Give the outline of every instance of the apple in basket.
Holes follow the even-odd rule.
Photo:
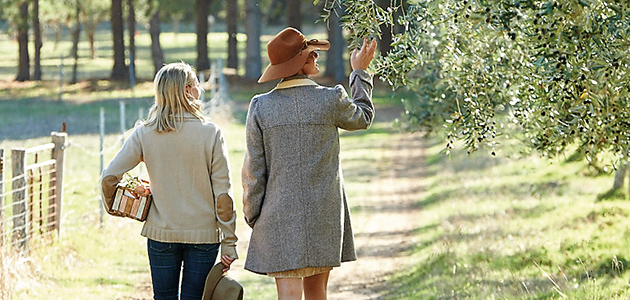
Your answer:
[[[132,177],[125,174],[126,175],[123,181],[126,188],[133,192],[136,196],[133,198],[136,198],[140,196],[146,196],[151,194],[150,186],[148,181],[140,179],[137,177]]]
[[[134,192],[139,195],[146,196],[151,194],[150,186],[141,184],[134,188]]]
[[[140,195],[144,195],[146,194],[146,190],[143,186],[139,185],[134,188],[134,192]]]

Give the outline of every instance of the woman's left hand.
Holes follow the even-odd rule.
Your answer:
[[[375,54],[377,46],[377,42],[374,37],[369,44],[367,38],[363,38],[363,44],[360,50],[355,49],[352,53],[350,59],[352,69],[355,70],[359,69],[366,70],[370,64]]]
[[[231,264],[235,261],[235,258],[232,258],[227,255],[223,255],[221,258],[221,262],[225,267],[223,270],[223,272],[227,272],[230,268]]]

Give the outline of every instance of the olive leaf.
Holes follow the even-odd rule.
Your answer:
[[[548,157],[557,156],[577,145],[580,152],[591,162],[607,151],[626,159],[630,154],[630,2],[597,0],[568,1],[512,0],[438,0],[406,1],[405,5],[393,0],[385,10],[373,1],[359,0],[334,0],[326,3],[346,7],[342,25],[347,29],[350,48],[358,47],[363,37],[380,37],[381,24],[395,25],[403,29],[394,35],[389,53],[374,59],[373,70],[379,78],[403,95],[407,119],[406,128],[430,133],[446,128],[446,152],[453,148],[456,140],[463,140],[468,152],[484,148],[493,154],[498,144],[498,138],[506,131],[524,141],[525,151],[535,150]]]

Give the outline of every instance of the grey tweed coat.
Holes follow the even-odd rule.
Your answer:
[[[263,274],[291,270],[307,267],[339,267],[341,262],[356,260],[349,210],[345,194],[339,156],[340,150],[338,128],[349,130],[367,129],[371,124],[374,114],[372,99],[372,77],[364,70],[355,70],[350,74],[351,100],[341,84],[332,88],[320,86],[305,77],[293,77],[280,83],[277,88],[265,94],[255,96],[250,103],[246,124],[246,138],[247,148],[242,172],[244,214],[247,224],[253,228],[244,269]]]

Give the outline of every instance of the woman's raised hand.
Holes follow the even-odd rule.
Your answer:
[[[366,70],[371,62],[374,56],[376,49],[377,43],[374,37],[368,45],[367,37],[363,39],[363,44],[360,50],[355,49],[352,53],[350,58],[352,69],[355,70],[359,69]]]

